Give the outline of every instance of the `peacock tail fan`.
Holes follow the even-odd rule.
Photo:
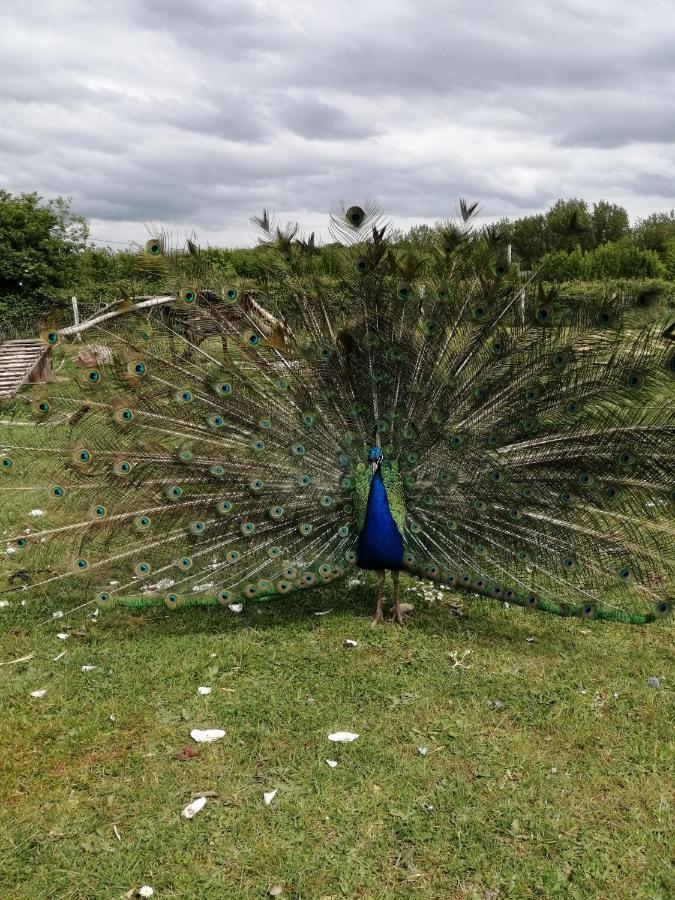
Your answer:
[[[93,338],[110,351],[102,365],[75,368],[66,328],[43,336],[65,360],[56,381],[25,391],[3,411],[0,485],[13,567],[38,574],[28,587],[9,578],[7,589],[45,593],[64,584],[79,604],[231,604],[274,597],[337,579],[357,564],[356,548],[372,475],[367,453],[375,444],[383,450],[382,472],[391,511],[405,543],[405,566],[412,574],[462,590],[561,615],[644,623],[668,615],[675,586],[675,344],[664,328],[658,296],[609,294],[600,302],[560,300],[538,272],[525,281],[509,262],[503,237],[496,228],[475,228],[476,207],[461,203],[459,221],[443,223],[435,246],[420,253],[393,243],[376,206],[345,208],[331,217],[332,263],[327,268],[313,240],[260,216],[263,269],[256,283],[222,279],[193,240],[185,253],[167,257],[164,239],[149,240],[140,261],[172,279],[170,298],[137,298],[131,311],[100,316]]]

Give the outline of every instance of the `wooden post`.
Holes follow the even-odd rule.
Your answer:
[[[71,300],[72,304],[74,321],[74,325],[75,327],[79,326],[79,310],[76,296],[72,296]],[[76,334],[76,338],[78,342],[81,342],[81,335],[78,331]]]

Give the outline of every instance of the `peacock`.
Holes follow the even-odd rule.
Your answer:
[[[540,271],[521,273],[498,226],[478,226],[478,206],[461,200],[456,217],[440,223],[433,243],[420,249],[398,240],[374,201],[341,208],[329,216],[330,244],[322,248],[294,224],[281,226],[264,213],[253,220],[260,231],[260,270],[253,279],[222,272],[193,238],[179,250],[159,231],[138,254],[138,268],[171,286],[162,297],[127,297],[98,314],[95,335],[100,350],[75,367],[67,328],[45,327],[41,337],[64,362],[56,381],[26,390],[3,410],[0,494],[12,517],[7,541],[13,567],[40,574],[28,584],[9,581],[7,590],[44,596],[63,585],[79,606],[218,605],[233,608],[334,582],[362,568],[378,575],[374,625],[382,622],[386,571],[392,573],[395,622],[407,619],[398,586],[401,572],[499,602],[561,615],[643,624],[670,614],[675,579],[675,342],[654,286],[627,293],[609,289],[601,299],[562,294]],[[36,523],[32,506],[45,515]]]

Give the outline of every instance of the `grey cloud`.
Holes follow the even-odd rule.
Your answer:
[[[48,5],[9,6],[0,45],[4,65],[0,112],[4,125],[0,140],[0,178],[6,188],[72,196],[76,208],[104,225],[163,221],[175,227],[250,239],[249,215],[266,205],[300,221],[326,215],[333,202],[375,196],[391,218],[432,220],[453,214],[459,195],[480,201],[485,217],[514,216],[544,208],[560,196],[606,197],[626,205],[634,216],[674,205],[675,133],[669,106],[675,84],[675,21],[665,0],[638,7],[627,0],[592,6],[585,0],[561,0],[555,6],[531,0],[512,0],[507,6],[488,0],[391,0],[318,5],[314,0],[281,0],[276,5],[252,0],[121,0],[108,7],[79,0],[53,0]]]

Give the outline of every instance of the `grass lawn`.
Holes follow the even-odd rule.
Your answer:
[[[669,898],[675,896],[673,817],[673,627],[667,623],[641,627],[564,620],[471,598],[423,599],[420,582],[406,581],[417,608],[410,626],[369,628],[374,586],[335,585],[248,607],[238,616],[225,609],[110,611],[93,622],[82,613],[38,627],[56,606],[0,609],[0,664],[34,653],[30,660],[0,667],[1,742],[0,897],[117,898],[147,883],[159,898],[263,897],[275,886],[288,898],[508,898],[531,897]],[[224,728],[227,736],[209,745],[190,740],[191,728]],[[190,822],[180,817],[186,804],[208,791],[207,805]],[[332,744],[326,737],[339,729],[360,734],[353,744]],[[197,751],[192,759],[175,758],[186,745]],[[648,676],[660,678],[660,690],[647,685]],[[262,793],[279,791],[267,808]],[[197,694],[200,684],[213,688],[208,697]]]

